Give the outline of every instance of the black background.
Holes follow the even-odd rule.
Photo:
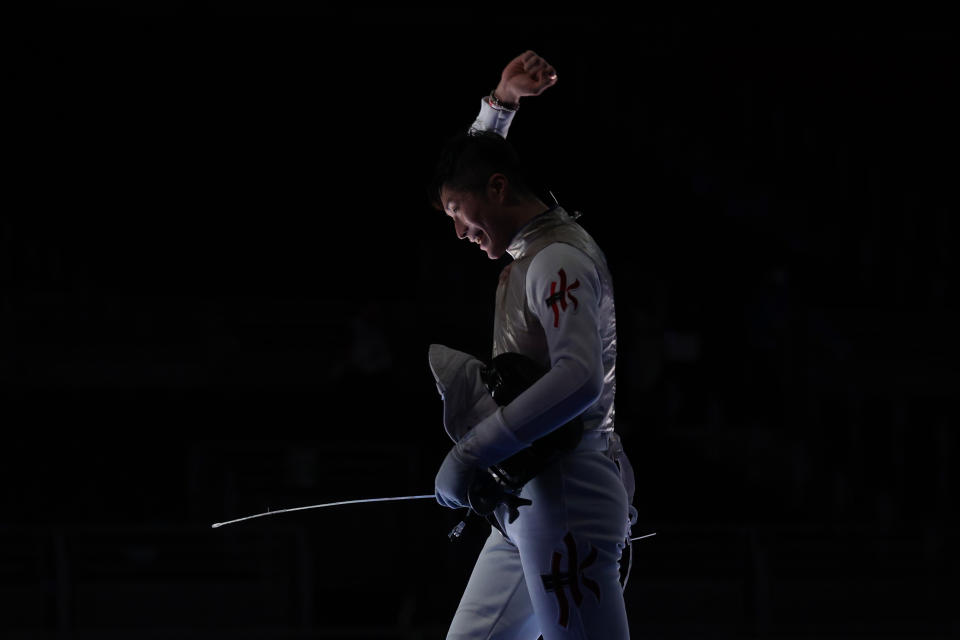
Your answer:
[[[459,515],[425,501],[288,514],[212,531],[209,524],[262,511],[353,498],[429,493],[448,444],[425,354],[433,341],[487,356],[497,273],[503,265],[455,238],[450,221],[427,205],[425,191],[442,139],[468,126],[508,60],[531,48],[557,67],[559,82],[541,97],[524,99],[509,136],[529,166],[605,248],[617,288],[619,344],[617,426],[637,471],[638,534],[659,534],[637,544],[627,603],[635,637],[946,636],[956,633],[957,515],[956,218],[956,32],[938,13],[709,10],[518,12],[502,7],[479,10],[148,2],[132,13],[106,3],[63,3],[49,15],[11,22],[7,192],[0,249],[0,377],[4,391],[0,539],[0,624],[4,637],[405,637],[442,637],[486,531],[475,522],[458,544],[446,540]]]

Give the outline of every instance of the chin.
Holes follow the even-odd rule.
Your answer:
[[[495,244],[494,240],[487,235],[479,246],[479,247],[487,256],[491,260],[499,259],[506,251],[506,247],[499,244]]]

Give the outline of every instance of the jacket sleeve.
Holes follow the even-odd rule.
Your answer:
[[[491,106],[486,97],[481,99],[481,105],[480,110],[474,122],[470,127],[470,131],[491,131],[496,133],[506,139],[508,131],[516,112],[504,109],[497,109]]]
[[[603,388],[602,342],[598,323],[601,289],[599,274],[592,260],[581,251],[567,244],[555,243],[543,249],[534,257],[526,276],[526,297],[531,311],[537,316],[546,335],[551,368],[544,376],[503,409],[503,420],[520,440],[530,442],[546,434],[582,413],[599,399]]]
[[[598,323],[601,289],[599,274],[592,260],[584,253],[570,245],[555,243],[541,250],[534,258],[527,272],[525,285],[528,305],[539,320],[546,334],[551,364],[549,371],[510,403],[479,423],[464,446],[482,467],[496,464],[577,416],[599,399],[603,386],[602,343]]]

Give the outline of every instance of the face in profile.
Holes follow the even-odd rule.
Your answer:
[[[505,213],[495,184],[484,192],[478,192],[440,187],[440,197],[444,211],[453,221],[457,237],[475,243],[484,251],[490,259],[496,259],[503,255],[511,240],[514,230],[509,218]]]

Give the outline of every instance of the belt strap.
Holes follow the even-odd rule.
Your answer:
[[[623,483],[628,495],[628,503],[632,505],[635,489],[635,481],[634,472],[629,460],[623,450],[619,435],[612,431],[588,431],[583,434],[582,439],[574,451],[602,451],[616,463]]]
[[[574,451],[605,451],[609,448],[611,432],[601,431],[587,431],[582,434],[581,439]]]

